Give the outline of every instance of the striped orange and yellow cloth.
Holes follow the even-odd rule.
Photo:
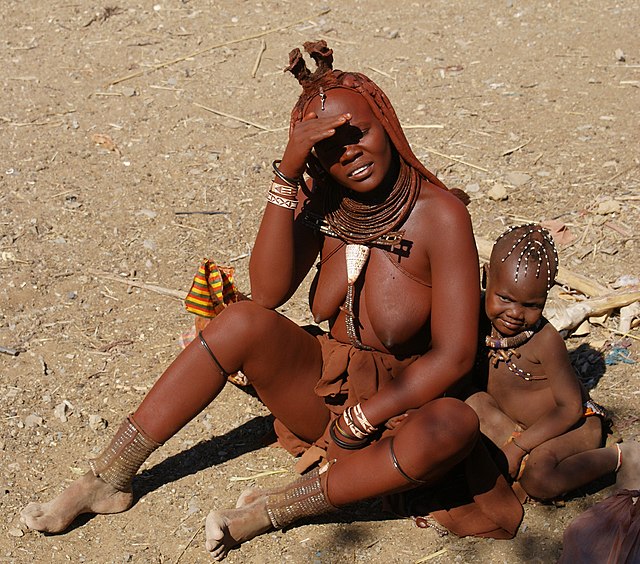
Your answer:
[[[194,278],[192,285],[185,299],[185,306],[188,311],[202,317],[210,319],[215,317],[230,303],[236,302],[246,298],[237,289],[234,280],[234,268],[219,266],[209,259],[203,259]]]

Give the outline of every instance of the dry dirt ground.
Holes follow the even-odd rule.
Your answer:
[[[293,477],[289,455],[259,442],[269,428],[268,412],[254,398],[232,387],[147,462],[135,486],[140,498],[127,514],[82,519],[66,534],[51,537],[19,528],[16,515],[29,500],[47,500],[86,469],[86,459],[99,451],[124,415],[133,409],[179,349],[179,336],[194,322],[177,298],[135,286],[143,283],[185,293],[202,256],[235,266],[240,289],[248,291],[247,262],[265,200],[271,161],[281,155],[287,138],[288,113],[299,91],[293,78],[282,73],[290,49],[312,39],[326,38],[335,51],[336,68],[364,71],[380,83],[394,103],[416,152],[448,185],[468,189],[476,234],[493,240],[508,223],[559,219],[575,238],[560,251],[562,266],[611,288],[619,278],[639,276],[638,109],[640,105],[640,6],[633,0],[463,1],[404,2],[344,0],[332,3],[240,0],[70,1],[4,0],[0,18],[1,87],[0,246],[0,345],[22,351],[16,356],[0,353],[0,562],[208,562],[202,525],[210,507],[231,506],[246,484],[275,485]],[[374,502],[255,540],[230,554],[228,562],[554,562],[560,554],[563,529],[572,518],[606,494],[574,495],[564,506],[528,505],[521,531],[513,542],[442,537],[384,513]],[[636,364],[581,363],[597,400],[611,408],[624,438],[637,436],[640,426],[636,417],[640,388]],[[618,339],[616,314],[585,336],[567,338],[568,349],[598,350],[606,339]],[[307,321],[304,287],[281,311],[300,321]],[[638,359],[637,330],[632,330],[628,355]],[[217,211],[217,215],[179,213]]]

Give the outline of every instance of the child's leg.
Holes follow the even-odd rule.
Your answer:
[[[636,441],[630,441],[619,444],[621,451],[621,464],[616,477],[616,490],[640,490],[640,444]]]
[[[480,421],[480,430],[486,436],[497,446],[501,448],[511,436],[514,431],[521,430],[516,422],[511,419],[501,410],[492,396],[485,392],[478,392],[466,399],[466,403],[472,407],[477,414]]]
[[[618,459],[618,447],[600,448],[602,438],[602,420],[596,416],[591,416],[584,419],[580,426],[533,449],[527,460],[519,482],[528,494],[537,499],[552,499],[575,489],[616,470]]]
[[[110,445],[93,464],[94,469],[73,483],[57,497],[48,503],[31,503],[22,512],[22,519],[30,528],[48,532],[62,532],[80,513],[112,513],[126,510],[132,503],[131,480],[146,457],[159,444],[171,437],[216,397],[226,382],[226,372],[231,373],[241,369],[276,416],[303,438],[314,439],[321,435],[329,418],[324,402],[312,392],[321,372],[321,353],[318,341],[298,326],[275,312],[248,301],[233,304],[209,324],[202,334],[212,355],[198,338],[180,354],[151,389],[137,410],[118,430]]]
[[[411,413],[393,436],[385,437],[371,446],[348,453],[337,448],[338,458],[324,475],[310,474],[284,488],[255,497],[253,502],[231,510],[210,512],[206,525],[207,548],[217,560],[223,558],[229,549],[272,528],[285,526],[301,518],[326,512],[335,506],[341,506],[365,499],[435,482],[470,452],[478,437],[478,421],[474,412],[460,401],[450,398],[443,398],[432,402]]]

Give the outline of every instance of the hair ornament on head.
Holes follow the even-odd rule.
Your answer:
[[[512,239],[514,242],[504,257],[500,261],[504,262],[520,247],[513,281],[518,282],[521,267],[524,263],[524,270],[523,277],[526,277],[530,260],[536,261],[536,278],[539,278],[543,262],[547,271],[547,291],[551,288],[555,280],[559,264],[557,249],[553,238],[547,229],[538,224],[530,223],[511,227],[498,237],[496,244],[506,238]]]
[[[325,109],[326,95],[322,87],[320,87],[319,90],[319,95],[321,102],[321,111],[324,111]]]

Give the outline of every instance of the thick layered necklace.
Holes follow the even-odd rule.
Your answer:
[[[490,361],[494,367],[498,366],[499,362],[504,362],[506,367],[514,374],[527,381],[546,380],[548,377],[535,377],[530,373],[518,367],[513,358],[520,358],[520,354],[516,349],[528,341],[533,336],[540,326],[540,321],[531,330],[527,330],[511,337],[503,337],[499,338],[488,335],[485,338],[485,345],[489,349],[487,353]]]
[[[324,216],[328,224],[338,237],[348,243],[361,244],[373,243],[379,238],[388,234],[405,220],[412,209],[419,194],[420,182],[418,172],[407,165],[401,157],[398,177],[388,196],[381,202],[374,204],[361,201],[353,197],[353,192],[336,183],[332,183],[331,187],[325,191],[324,210]]]
[[[389,195],[384,201],[377,204],[369,204],[352,198],[349,191],[335,183],[325,191],[324,218],[308,213],[304,218],[306,225],[327,235],[338,238],[346,242],[347,290],[345,301],[341,309],[345,315],[345,328],[351,344],[360,350],[374,350],[360,341],[357,328],[357,319],[353,309],[356,299],[355,284],[368,260],[371,245],[392,248],[400,243],[405,231],[393,231],[402,224],[411,211],[419,194],[420,178],[417,171],[400,159],[400,168],[398,177]]]

